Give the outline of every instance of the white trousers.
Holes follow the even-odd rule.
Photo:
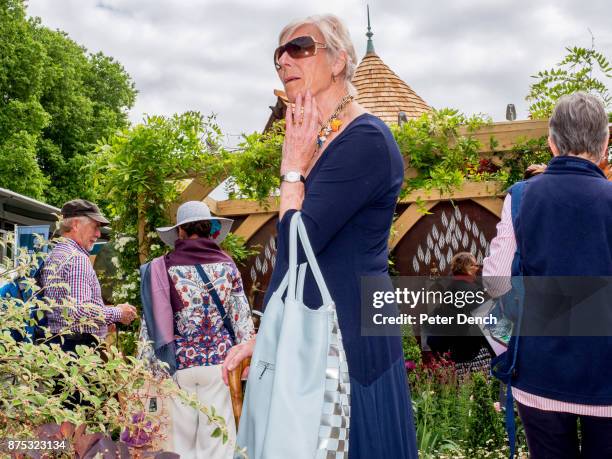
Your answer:
[[[229,436],[228,441],[223,445],[221,437],[212,438],[211,434],[217,426],[210,423],[206,415],[184,404],[178,399],[172,399],[173,437],[174,447],[172,451],[180,455],[181,459],[232,459],[236,440],[236,432],[229,388],[223,382],[222,378],[221,365],[199,366],[179,370],[175,373],[174,380],[184,391],[196,395],[200,403],[208,407],[214,406],[216,412],[225,419]]]

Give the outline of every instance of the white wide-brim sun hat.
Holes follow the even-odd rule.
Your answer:
[[[211,237],[215,242],[220,243],[225,239],[231,228],[233,221],[232,219],[212,216],[209,208],[205,203],[198,201],[190,201],[183,204],[178,208],[177,213],[176,225],[169,227],[161,227],[156,229],[161,240],[170,247],[174,247],[175,242],[178,238],[178,227],[184,224],[198,221],[211,220],[215,220],[219,221],[221,225],[221,229],[219,233],[216,237]]]

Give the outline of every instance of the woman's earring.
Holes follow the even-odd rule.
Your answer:
[[[335,83],[336,81],[336,74],[335,76],[332,72],[332,82]]]

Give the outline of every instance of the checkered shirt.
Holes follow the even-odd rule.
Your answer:
[[[57,244],[45,262],[41,277],[41,285],[44,289],[42,294],[47,298],[56,301],[58,306],[48,315],[48,325],[52,333],[57,333],[61,330],[65,330],[68,325],[63,315],[63,311],[67,309],[69,315],[75,321],[71,327],[72,332],[94,334],[104,339],[108,330],[106,325],[120,321],[121,313],[119,308],[105,306],[102,298],[100,285],[87,252],[72,239],[66,238]],[[61,308],[63,301],[74,301],[75,308]],[[79,324],[80,320],[94,321],[96,325]]]

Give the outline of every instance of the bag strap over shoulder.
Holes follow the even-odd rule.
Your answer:
[[[201,265],[197,264],[196,263],[195,267],[203,282],[204,282],[208,292],[211,296],[223,321],[223,323],[229,334],[232,340],[233,344],[236,344],[236,338],[234,330],[232,325],[231,320],[227,313],[219,296],[218,295],[214,286],[205,272]]]
[[[295,300],[302,297],[302,292],[297,293],[298,284],[300,284],[300,290],[303,290],[303,283],[298,281],[298,259],[297,255],[298,249],[298,240],[300,241],[307,260],[316,282],[324,305],[328,305],[333,302],[320,269],[313,250],[309,240],[306,228],[301,218],[301,213],[297,212],[291,217],[290,227],[288,287],[287,299]]]

